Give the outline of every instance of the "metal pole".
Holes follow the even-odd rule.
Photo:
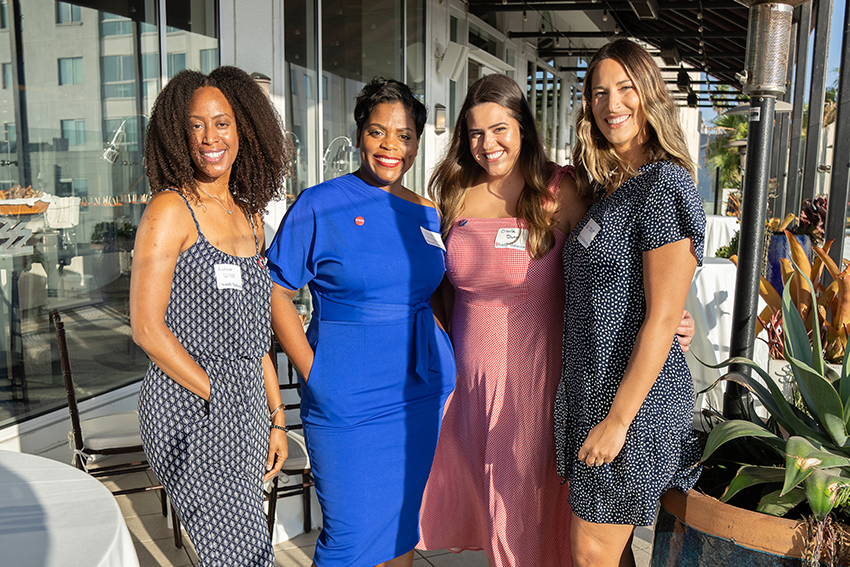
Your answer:
[[[802,123],[806,79],[807,75],[807,62],[809,39],[811,23],[811,2],[806,2],[797,8],[799,15],[797,30],[797,50],[795,60],[795,71],[793,105],[790,122],[791,128],[791,136],[789,149],[788,174],[786,189],[785,214],[791,212],[798,216],[801,205],[801,197],[800,180],[802,171],[801,163]]]
[[[758,3],[754,1],[751,5],[749,14],[744,93],[750,95],[750,107],[746,162],[743,192],[738,264],[730,346],[730,356],[753,358],[757,321],[761,268],[765,245],[764,237],[771,149],[774,125],[776,97],[785,93],[789,39],[794,9],[787,3]],[[743,417],[747,412],[748,393],[734,381],[727,381],[723,402],[723,415],[729,419]],[[749,371],[744,367],[734,365],[729,368],[730,374],[743,374]]]
[[[819,0],[817,8],[814,47],[813,51],[811,85],[810,89],[805,152],[805,159],[803,171],[802,199],[815,198],[818,176],[818,169],[821,159],[820,144],[823,134],[823,122],[828,53],[833,1],[829,0]]]
[[[719,167],[715,169],[714,198],[714,215],[721,215],[722,197],[722,190],[720,181],[721,177],[720,169]]]
[[[826,240],[833,239],[833,244],[830,250],[830,256],[838,266],[842,266],[847,205],[850,182],[850,68],[848,64],[850,60],[850,10],[848,6],[845,10],[845,17],[842,36],[842,54],[840,59],[843,63],[840,68],[837,105],[835,135],[831,183],[826,225]]]
[[[753,357],[757,320],[762,257],[764,253],[764,232],[768,191],[769,160],[775,110],[775,97],[751,97],[746,162],[746,176],[743,192],[739,247],[739,254],[731,332],[730,357]],[[730,419],[743,416],[741,400],[747,391],[735,383],[728,381],[723,403],[723,414]],[[742,367],[730,367],[731,372],[743,372]]]

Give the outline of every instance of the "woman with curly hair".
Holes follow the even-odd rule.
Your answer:
[[[652,58],[642,47],[628,40],[618,40],[599,49],[588,66],[576,126],[578,137],[573,154],[580,194],[592,203],[564,247],[563,260],[566,277],[566,312],[563,343],[563,372],[554,407],[555,433],[558,473],[569,478],[572,552],[576,566],[634,566],[630,543],[635,526],[652,525],[661,495],[670,488],[688,491],[699,477],[700,448],[691,425],[695,391],[679,342],[673,336],[696,267],[702,260],[705,225],[704,211],[693,181],[695,171],[677,117],[677,109]]]
[[[243,70],[223,66],[206,75],[186,69],[167,83],[154,105],[146,136],[146,168],[153,196],[137,230],[130,295],[131,320],[134,339],[152,360],[138,396],[142,441],[149,461],[186,528],[203,565],[270,567],[275,560],[262,509],[261,483],[277,474],[288,453],[277,377],[269,356],[271,279],[260,249],[263,238],[262,212],[270,200],[279,198],[292,155],[278,116],[263,91]]]

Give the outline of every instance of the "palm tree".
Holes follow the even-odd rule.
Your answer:
[[[730,142],[746,139],[748,131],[748,115],[734,114],[724,115],[720,114],[711,120],[713,135],[706,148],[706,160],[711,167],[719,170],[721,186],[725,188],[740,188],[741,178],[741,162],[742,154],[738,147],[730,146]]]

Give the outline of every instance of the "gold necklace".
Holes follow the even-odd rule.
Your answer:
[[[213,196],[209,193],[202,187],[199,184],[198,186],[205,194],[218,203],[227,214],[230,216],[235,209],[236,205],[234,200],[233,206],[231,210],[227,210],[227,209],[220,200]]]

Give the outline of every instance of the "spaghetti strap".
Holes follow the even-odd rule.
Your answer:
[[[183,199],[193,218],[196,228],[197,232],[199,236],[203,236],[200,226],[194,211],[185,196],[174,188],[166,188],[165,191],[172,191],[179,195]]]
[[[259,245],[254,223],[253,216],[252,214],[248,213],[248,214],[252,229],[252,232],[254,236],[255,244],[255,252],[256,254],[260,254],[260,252]]]

